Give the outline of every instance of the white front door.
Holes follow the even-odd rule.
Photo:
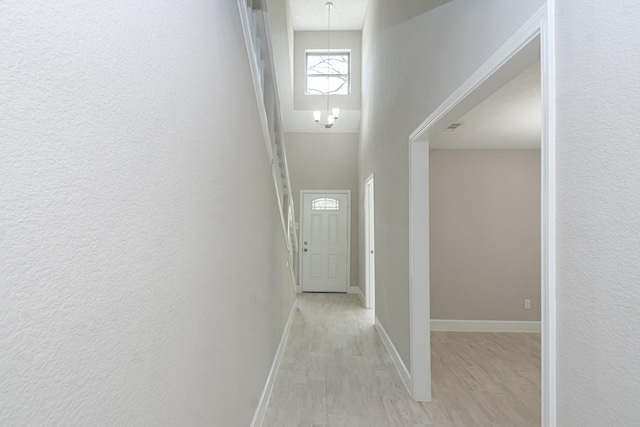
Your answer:
[[[349,270],[348,266],[349,226],[349,192],[333,193],[305,192],[304,189],[301,193],[302,207],[302,229],[300,251],[302,258],[302,292],[347,292]]]

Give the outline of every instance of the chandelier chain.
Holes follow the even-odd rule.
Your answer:
[[[331,59],[331,9],[334,5],[330,0],[325,4],[328,10],[327,24],[327,50],[326,57],[324,60],[326,67],[326,81],[327,85],[326,98],[326,107],[327,119],[326,124],[320,122],[321,115],[321,111],[314,111],[314,121],[318,124],[328,129],[332,127],[339,116],[340,108],[330,108],[331,84],[331,66],[332,68]]]

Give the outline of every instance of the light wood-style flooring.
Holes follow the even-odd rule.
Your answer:
[[[432,332],[432,402],[416,402],[411,399],[375,329],[372,311],[363,308],[357,296],[341,294],[301,294],[285,352],[277,377],[263,426],[314,426],[340,426],[344,427],[397,426],[518,426],[540,426],[540,334]]]

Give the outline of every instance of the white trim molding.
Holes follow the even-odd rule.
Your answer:
[[[540,31],[541,42],[542,134],[541,154],[542,168],[542,204],[541,208],[542,230],[542,285],[541,290],[542,312],[541,352],[542,380],[542,425],[546,427],[555,427],[557,423],[556,388],[557,380],[557,367],[556,356],[557,350],[556,323],[556,189],[556,112],[555,95],[556,85],[555,62],[555,0],[547,0],[545,15],[541,18]]]
[[[394,364],[408,392],[411,394],[413,389],[413,383],[411,375],[390,338],[377,317],[375,319],[375,327],[382,341]]]
[[[542,423],[543,427],[555,427],[557,414],[556,401],[556,321],[555,198],[555,35],[554,28],[555,0],[548,0],[539,10],[465,82],[455,91],[419,125],[409,138],[410,168],[410,236],[409,260],[410,270],[410,336],[412,377],[414,388],[422,390],[430,389],[430,344],[424,333],[430,319],[424,320],[425,313],[429,313],[429,267],[423,268],[424,259],[428,259],[428,233],[419,225],[429,216],[424,214],[425,204],[428,208],[428,172],[429,162],[428,152],[430,136],[438,133],[454,120],[464,114],[475,97],[483,99],[497,89],[497,81],[507,73],[513,59],[522,51],[532,47],[540,47],[542,112],[541,169],[541,329],[542,394],[541,399]],[[424,369],[420,373],[413,368]],[[420,217],[420,222],[412,219]],[[418,400],[414,391],[414,399]]]
[[[495,332],[540,333],[541,331],[541,322],[537,321],[506,321],[484,320],[460,320],[438,319],[431,319],[431,331],[454,332]]]
[[[258,427],[262,426],[276,378],[284,353],[289,334],[297,308],[297,300],[294,301],[278,347],[262,394],[250,425],[252,427]]]

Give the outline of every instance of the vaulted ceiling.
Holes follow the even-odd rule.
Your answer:
[[[538,148],[540,140],[540,65],[538,61],[457,121],[463,124],[454,131],[444,132],[431,141],[432,148]],[[360,111],[342,111],[340,120],[332,129],[327,130],[314,124],[311,111],[295,110],[293,106],[293,66],[292,55],[293,41],[292,36],[294,31],[324,31],[327,27],[327,0],[268,0],[270,10],[273,42],[278,70],[278,81],[280,89],[281,103],[285,132],[359,132]],[[331,11],[331,30],[361,30],[364,22],[368,0],[331,0],[334,5]]]
[[[291,15],[294,31],[318,31],[327,29],[327,0],[290,0]],[[331,12],[331,27],[335,30],[361,30],[363,25],[368,0],[330,0],[334,5]]]

